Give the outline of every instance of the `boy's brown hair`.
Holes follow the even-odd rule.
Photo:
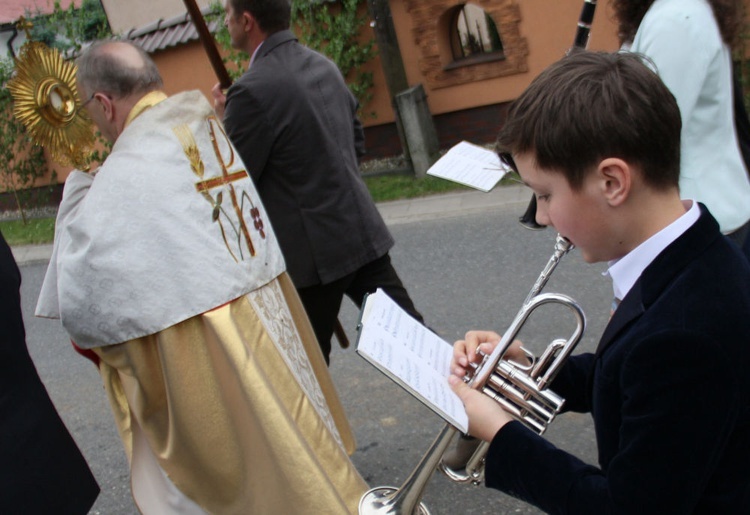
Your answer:
[[[678,106],[673,96],[655,73],[644,62],[643,57],[635,54],[576,51],[550,66],[540,74],[511,106],[506,121],[497,140],[497,151],[506,161],[510,154],[532,153],[539,168],[564,174],[573,189],[580,189],[587,172],[605,158],[616,157],[639,166],[646,183],[659,190],[678,186],[680,167],[680,142],[681,120]]]

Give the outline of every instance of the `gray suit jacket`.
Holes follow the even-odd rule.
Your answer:
[[[228,133],[255,182],[277,236],[291,276],[297,288],[329,283],[386,254],[394,242],[358,172],[358,155],[364,152],[362,127],[356,116],[357,102],[347,87],[336,65],[324,56],[298,43],[291,31],[280,31],[267,38],[258,51],[251,67],[228,91],[224,123]]]

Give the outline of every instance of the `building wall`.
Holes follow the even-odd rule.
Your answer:
[[[408,80],[410,86],[422,83],[428,96],[428,104],[433,115],[437,116],[458,111],[507,102],[515,98],[541,70],[562,56],[572,43],[582,4],[582,0],[542,0],[504,0],[517,6],[520,12],[519,33],[528,46],[527,70],[520,73],[445,87],[436,87],[424,78],[420,66],[423,58],[416,38],[424,27],[418,27],[404,0],[395,0],[390,2],[394,22]],[[160,68],[171,91],[198,88],[208,95],[216,79],[199,43],[195,42],[159,52],[153,56]],[[363,123],[367,127],[394,122],[394,114],[380,61],[376,58],[364,68],[373,73],[375,85],[371,102],[363,108]],[[608,0],[600,0],[594,20],[589,48],[601,50],[617,49],[616,28],[608,12]],[[365,27],[365,37],[374,37],[373,28]],[[429,5],[437,0],[418,0]]]
[[[198,40],[176,47],[151,54],[164,80],[164,87],[168,95],[188,90],[199,89],[208,99],[212,99],[211,89],[218,81],[209,60],[204,51],[202,45]]]
[[[139,28],[161,19],[167,19],[186,12],[186,7],[182,0],[100,0],[109,20],[112,31],[117,34],[125,33],[134,28]],[[207,7],[211,4],[211,0],[196,0],[196,4],[201,8]]]
[[[486,144],[494,142],[497,136],[500,125],[505,118],[509,102],[435,115],[433,117],[440,149],[447,149],[463,140],[478,144]],[[366,154],[364,160],[400,155],[402,151],[401,145],[395,123],[388,123],[365,127],[365,134]]]
[[[573,43],[583,2],[579,0],[523,0],[476,0],[472,2],[490,12],[498,28],[509,22],[497,16],[511,16],[511,24],[516,20],[519,44],[525,46],[525,70],[496,77],[482,78],[444,87],[439,80],[442,63],[427,63],[430,53],[435,53],[435,47],[425,44],[425,39],[432,37],[430,30],[439,31],[442,13],[462,2],[455,0],[392,0],[390,4],[394,23],[408,81],[410,86],[422,83],[435,124],[441,148],[447,148],[462,140],[478,143],[490,143],[495,139],[509,102],[518,96],[534,77],[550,64],[563,56]],[[400,144],[384,76],[378,61],[374,75],[375,83],[373,99],[364,112],[375,111],[376,117],[364,119],[368,157],[395,155],[401,152]],[[618,46],[615,23],[607,0],[599,0],[593,21],[588,48],[595,50],[616,50]],[[498,4],[505,4],[505,9],[499,11]],[[480,63],[471,66],[479,68],[484,65]],[[430,75],[439,79],[430,80]]]
[[[419,38],[423,36],[424,24],[416,25],[413,4],[437,4],[440,0],[392,0],[390,4],[399,43],[410,87],[422,82],[426,92],[431,112],[437,115],[510,101],[518,96],[534,77],[550,64],[564,55],[572,44],[576,30],[578,18],[583,4],[582,0],[536,0],[510,1],[519,11],[518,29],[528,48],[526,59],[528,68],[526,72],[446,87],[438,87],[425,80],[421,66],[424,56],[419,46]],[[609,11],[609,0],[599,0],[591,32],[589,48],[599,50],[617,50],[616,26]],[[379,114],[376,119],[369,121],[368,125],[392,122],[394,117],[382,74],[376,74],[375,94],[370,108]],[[476,4],[486,8],[484,0],[475,0]],[[439,21],[435,15],[430,22],[437,26]],[[459,5],[460,1],[449,1],[446,5]],[[486,0],[487,4],[497,3],[501,0]]]
[[[0,32],[0,58],[10,58],[17,57],[21,48],[26,41],[25,33],[14,31],[11,29]]]

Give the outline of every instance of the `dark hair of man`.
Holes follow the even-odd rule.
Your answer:
[[[257,22],[261,30],[265,33],[269,35],[282,30],[290,29],[291,7],[290,0],[229,0],[231,6],[236,16],[243,12],[249,12]]]
[[[654,0],[613,0],[612,5],[618,24],[618,35],[621,43],[632,42],[638,28],[649,7],[653,4]],[[742,27],[743,19],[739,0],[707,0],[711,7],[721,33],[723,40],[731,49],[739,42],[739,37]]]
[[[77,80],[88,95],[97,92],[103,92],[119,98],[137,94],[143,94],[163,88],[163,82],[158,70],[153,61],[145,51],[136,45],[121,41],[101,41],[93,44],[85,50],[77,60]],[[143,65],[139,67],[132,67],[125,63],[108,49],[112,45],[129,45],[140,55]]]
[[[664,190],[678,185],[680,168],[680,139],[681,121],[678,105],[669,90],[638,54],[577,51],[550,66],[540,74],[510,107],[507,119],[497,140],[497,151],[506,161],[509,154],[532,154],[538,167],[545,170],[563,173],[574,191],[582,187],[586,174],[603,159],[610,157],[620,158],[640,168],[645,182],[655,189]]]

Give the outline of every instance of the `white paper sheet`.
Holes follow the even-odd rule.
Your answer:
[[[447,381],[450,371],[450,363],[452,355],[452,345],[441,338],[412,318],[379,288],[375,293],[368,296],[363,309],[357,347],[357,352],[452,424],[465,433],[468,429],[468,419],[462,403],[458,397],[451,389]]]
[[[467,142],[463,141],[453,147],[434,164],[428,169],[427,174],[456,182],[487,192],[491,190],[510,170],[500,159],[495,152]]]

